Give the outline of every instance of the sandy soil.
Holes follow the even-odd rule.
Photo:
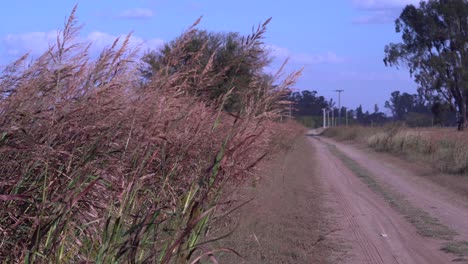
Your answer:
[[[443,224],[457,232],[455,239],[462,240],[468,240],[468,202],[466,198],[426,179],[425,176],[420,174],[420,169],[416,164],[399,159],[387,154],[374,152],[367,149],[360,149],[355,146],[348,145],[327,139],[321,139],[333,144],[351,158],[371,172],[371,173],[379,183],[387,186],[407,199],[415,206],[422,209],[433,217],[437,219]],[[458,177],[456,176],[445,175],[441,177]]]
[[[327,237],[333,233],[336,224],[326,218],[333,212],[324,206],[323,193],[319,179],[313,176],[315,151],[306,138],[302,138],[286,155],[282,154],[267,164],[267,169],[261,173],[263,178],[254,186],[250,185],[240,193],[230,198],[240,203],[254,198],[251,202],[235,213],[223,226],[215,228],[213,236],[221,235],[237,225],[235,232],[229,237],[218,242],[219,247],[226,247],[234,249],[242,255],[242,259],[232,254],[226,254],[219,257],[219,263],[337,263],[342,246],[337,240],[331,240]]]
[[[214,234],[231,229],[236,222],[239,226],[232,235],[218,242],[220,246],[232,248],[242,255],[242,259],[230,254],[219,256],[219,263],[423,263],[436,264],[451,263],[455,260],[459,263],[468,263],[463,257],[447,253],[440,250],[447,243],[468,240],[468,205],[466,200],[417,174],[417,169],[413,169],[410,163],[354,146],[335,142],[329,139],[309,137],[298,142],[290,152],[271,162],[269,170],[265,171],[261,182],[238,193],[236,198],[240,201],[253,198],[253,201],[235,213],[228,222],[215,228]],[[394,208],[397,202],[409,204],[444,226],[458,234],[445,241],[438,236],[428,237],[430,230],[424,236],[409,216]],[[331,151],[330,145],[351,159],[370,175],[379,187],[389,193],[395,194],[398,198],[389,203],[388,198],[373,189],[335,153]]]
[[[328,146],[322,141],[312,138],[309,141],[318,149],[317,162],[319,166],[319,176],[326,189],[327,200],[335,204],[334,209],[340,213],[340,222],[341,230],[337,235],[348,239],[348,243],[352,245],[352,249],[348,253],[345,263],[450,263],[453,258],[439,250],[440,246],[439,242],[433,239],[425,238],[418,234],[416,228],[397,212],[380,196],[374,192],[334,155],[330,153]],[[371,164],[367,161],[364,165],[366,168]]]

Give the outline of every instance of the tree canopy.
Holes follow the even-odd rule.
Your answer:
[[[295,109],[294,114],[300,116],[308,115],[313,116],[322,116],[322,109],[326,108],[327,109],[331,107],[328,101],[322,96],[318,96],[316,91],[305,90],[301,92],[295,92],[291,94],[290,98],[295,104]]]
[[[405,116],[409,114],[409,113],[430,114],[430,110],[429,103],[425,98],[418,94],[399,93],[399,91],[395,91],[391,93],[390,100],[385,102],[385,107],[391,111],[393,116],[397,120],[404,120]]]
[[[225,104],[225,110],[232,111],[237,111],[241,108],[240,103],[241,94],[249,92],[248,88],[252,82],[257,82],[258,84],[268,86],[272,77],[262,72],[264,68],[270,61],[267,50],[258,42],[259,45],[249,45],[249,40],[234,32],[223,33],[204,31],[206,30],[196,30],[191,33],[190,39],[178,38],[166,44],[158,50],[147,52],[142,59],[142,66],[140,69],[143,77],[148,80],[152,78],[155,72],[167,71],[167,75],[184,71],[188,72],[192,69],[201,67],[194,67],[194,64],[208,65],[210,71],[214,74],[218,74],[208,86],[199,87],[197,81],[189,78],[186,80],[194,86],[193,92],[198,94],[212,101],[216,100],[228,93],[233,89]],[[181,52],[185,55],[183,59],[176,61],[170,61],[170,54]],[[181,46],[185,49],[182,51],[178,51],[174,49]],[[182,45],[179,44],[182,42],[187,42]],[[266,26],[267,22],[262,26]]]
[[[383,62],[388,66],[407,66],[411,74],[419,85],[418,92],[422,95],[427,97],[438,96],[451,105],[457,110],[460,124],[464,124],[467,116],[468,92],[468,0],[429,0],[420,2],[419,8],[413,5],[406,6],[396,21],[396,32],[402,34],[402,42],[389,44],[385,48],[386,57]]]

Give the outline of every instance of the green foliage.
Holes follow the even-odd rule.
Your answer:
[[[434,119],[431,115],[439,114],[440,120],[440,124],[444,124],[448,120],[444,119],[446,117],[441,115],[442,109],[435,108],[441,104],[437,102],[437,98],[434,98],[435,101],[431,104],[430,102],[420,95],[416,94],[400,93],[399,91],[395,91],[391,93],[391,99],[385,102],[385,107],[391,111],[393,115],[393,119],[396,121],[400,121],[405,122],[406,125],[413,127],[426,127],[434,125]],[[434,112],[434,110],[438,110],[440,112]]]
[[[380,112],[377,105],[374,105],[374,112],[372,113],[367,112],[369,111],[363,112],[362,106],[360,104],[360,106],[356,108],[357,109],[350,114],[351,117],[354,113],[355,115],[355,123],[353,119],[352,121],[347,123],[351,124],[357,124],[374,126],[375,125],[381,125],[387,122],[388,120],[384,113]]]
[[[306,127],[311,128],[317,128],[322,127],[323,123],[323,117],[321,116],[299,116],[295,118],[297,121]]]
[[[292,93],[289,97],[292,102],[294,102],[294,109],[293,116],[322,116],[322,109],[326,108],[327,109],[331,109],[333,106],[322,96],[318,96],[318,93],[316,91],[312,91],[304,90],[305,91]]]
[[[406,116],[405,118],[405,122],[408,126],[413,127],[431,127],[433,124],[433,118],[431,115],[414,112],[409,112]]]
[[[468,42],[468,1],[462,0],[441,1],[437,0],[421,1],[419,8],[412,5],[407,6],[396,21],[396,32],[402,34],[402,43],[390,43],[385,48],[386,57],[383,62],[388,66],[407,66],[418,85],[420,94],[425,96],[438,95],[447,102],[455,106],[460,116],[460,123],[464,123],[467,115],[466,109],[468,101],[468,54],[465,49]]]
[[[428,106],[428,102],[421,96],[416,94],[412,95],[407,93],[402,93],[402,95],[399,91],[395,91],[391,93],[391,99],[385,102],[385,107],[389,109],[392,112],[393,116],[396,120],[404,120],[407,114],[411,112],[420,113],[430,113],[430,110]]]
[[[151,80],[156,72],[163,72],[168,75],[180,72],[186,72],[192,70],[195,63],[208,66],[199,70],[202,72],[193,72],[194,75],[201,75],[203,70],[211,78],[209,83],[205,83],[202,88],[198,79],[192,78],[186,79],[192,88],[190,92],[194,95],[202,97],[214,102],[233,90],[225,103],[225,110],[232,112],[237,112],[243,109],[241,104],[242,96],[250,92],[249,85],[253,82],[257,82],[266,87],[273,78],[263,72],[263,68],[271,62],[267,52],[260,41],[254,43],[234,32],[224,33],[210,32],[203,30],[194,30],[190,32],[190,38],[180,37],[166,44],[159,50],[147,52],[143,57],[140,70],[144,79]],[[178,52],[185,54],[181,60],[175,61],[169,59],[173,53]],[[175,50],[183,44],[183,50]],[[264,30],[269,21],[262,26]]]
[[[314,128],[323,126],[323,109],[326,109],[327,111],[333,111],[334,115],[334,119],[336,119],[336,123],[343,125],[346,123],[346,113],[348,116],[348,123],[353,125],[354,121],[354,110],[349,110],[344,107],[338,109],[332,99],[328,100],[324,96],[319,96],[316,91],[305,90],[301,92],[294,92],[290,94],[288,99],[292,101],[293,105],[291,113],[297,120],[307,127]],[[341,120],[339,117],[339,113],[341,110]],[[330,113],[330,119],[331,117],[331,112]]]

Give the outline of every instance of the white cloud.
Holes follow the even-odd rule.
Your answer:
[[[339,57],[338,55],[332,52],[328,52],[320,54],[295,53],[294,53],[286,48],[273,45],[268,45],[267,48],[270,51],[271,55],[278,59],[285,60],[283,59],[289,58],[290,62],[304,65],[317,64],[333,64],[340,63],[344,62],[344,58]]]
[[[404,7],[409,4],[411,4],[415,5],[419,4],[420,0],[352,0],[353,5],[358,9],[377,10],[399,9]]]
[[[266,46],[266,49],[270,51],[271,55],[272,55],[275,57],[283,59],[291,56],[291,52],[287,49],[276,45],[271,44]]]
[[[115,16],[115,18],[122,19],[148,19],[153,17],[154,15],[153,11],[151,9],[145,8],[133,8],[135,9],[130,9],[126,10]]]
[[[398,12],[386,11],[375,11],[377,12],[372,12],[369,14],[360,16],[353,19],[352,22],[354,24],[384,24],[393,23],[399,15],[399,13]]]
[[[9,34],[0,39],[0,44],[3,44],[3,52],[0,56],[17,57],[29,52],[30,52],[33,57],[37,57],[47,50],[49,46],[55,44],[58,31],[50,31],[48,32],[31,32],[19,34]],[[94,56],[100,53],[104,48],[113,44],[117,37],[120,37],[120,42],[125,39],[126,35],[122,35],[118,36],[98,31],[94,31],[83,37],[81,37],[76,41],[87,43],[92,42],[91,53]],[[139,48],[140,53],[150,49],[156,49],[162,46],[165,42],[161,39],[156,38],[150,39],[144,39],[141,37],[133,35],[130,39],[130,48]]]
[[[350,70],[352,71],[341,71],[337,73],[330,77],[334,80],[351,81],[388,81],[410,81],[412,80],[410,76],[407,72],[397,71],[384,71],[380,72],[372,71],[356,71]]]
[[[49,45],[55,44],[56,38],[59,31],[51,31],[47,32],[31,32],[20,34],[8,34],[0,40],[5,48],[6,55],[13,56],[20,56],[29,51],[31,54],[36,56],[41,54],[48,49]]]
[[[325,52],[327,53],[311,55],[312,54],[296,54],[291,57],[294,62],[306,64],[315,64],[332,63],[332,64],[336,63],[340,63],[344,62],[344,58],[339,57],[338,55],[332,52]]]
[[[420,0],[352,0],[353,6],[357,9],[365,12],[365,14],[357,17],[352,20],[352,23],[357,24],[382,24],[393,23],[399,15],[401,11],[405,6],[410,4],[417,5],[419,4]]]
[[[89,34],[85,40],[93,42],[92,49],[96,51],[102,51],[102,49],[113,44],[113,42],[119,37],[119,41],[123,41],[126,37],[126,35],[121,35],[117,36],[109,34],[104,32],[94,31]],[[161,47],[165,42],[161,39],[156,38],[150,39],[144,39],[138,36],[132,35],[130,38],[129,44],[131,48],[139,48],[140,52],[144,52],[147,50],[153,50]]]

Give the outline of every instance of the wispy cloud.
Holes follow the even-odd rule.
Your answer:
[[[409,4],[418,5],[420,0],[352,0],[353,6],[358,10],[366,13],[353,19],[351,23],[358,24],[384,24],[393,23],[399,15],[401,11],[405,6]]]
[[[50,45],[54,45],[57,37],[57,31],[50,31],[48,32],[30,32],[18,34],[9,34],[0,39],[0,43],[3,47],[3,52],[0,56],[5,57],[18,57],[29,51],[33,57],[37,57],[47,50]],[[91,50],[91,54],[95,56],[101,52],[106,47],[112,45],[114,41],[118,38],[122,41],[127,35],[113,35],[105,32],[93,31],[87,35],[79,38],[77,42],[86,42],[84,43],[92,42]],[[157,38],[147,39],[134,35],[130,39],[130,47],[139,49],[140,53],[150,50],[156,49],[160,47],[164,44],[164,40]]]
[[[86,38],[87,41],[91,41],[93,43],[92,48],[97,51],[100,51],[107,46],[111,45],[118,37],[122,41],[127,35],[121,35],[117,36],[104,32],[96,31],[92,31]],[[139,48],[140,52],[144,52],[148,50],[152,50],[157,49],[162,46],[165,42],[161,39],[157,38],[148,39],[144,39],[138,36],[132,35],[130,39],[129,44],[131,48]]]
[[[319,64],[333,64],[345,62],[345,58],[339,57],[336,53],[332,52],[328,52],[319,54],[295,53],[286,48],[275,45],[268,45],[267,48],[272,56],[278,59],[284,59],[289,58],[290,62],[304,65]]]
[[[48,32],[31,32],[20,34],[9,34],[5,36],[0,40],[3,45],[7,56],[20,56],[29,51],[33,55],[38,55],[42,53],[48,49],[49,45],[54,44],[58,31],[50,31]]]
[[[135,9],[131,9],[125,10],[118,14],[114,16],[114,18],[121,19],[148,19],[153,17],[154,16],[154,12],[150,9],[146,8],[133,8]]]
[[[404,7],[409,4],[413,4],[415,5],[419,4],[420,0],[352,0],[353,5],[357,8],[359,9],[374,10],[383,10],[396,9],[400,9]]]
[[[393,23],[399,15],[399,11],[395,11],[395,12],[388,10],[386,11],[378,11],[374,12],[354,18],[352,21],[353,24],[384,24]]]
[[[374,71],[360,71],[349,70],[345,71],[340,71],[330,76],[333,80],[352,81],[407,81],[411,81],[411,77],[407,72],[399,71],[380,71],[382,72]]]

